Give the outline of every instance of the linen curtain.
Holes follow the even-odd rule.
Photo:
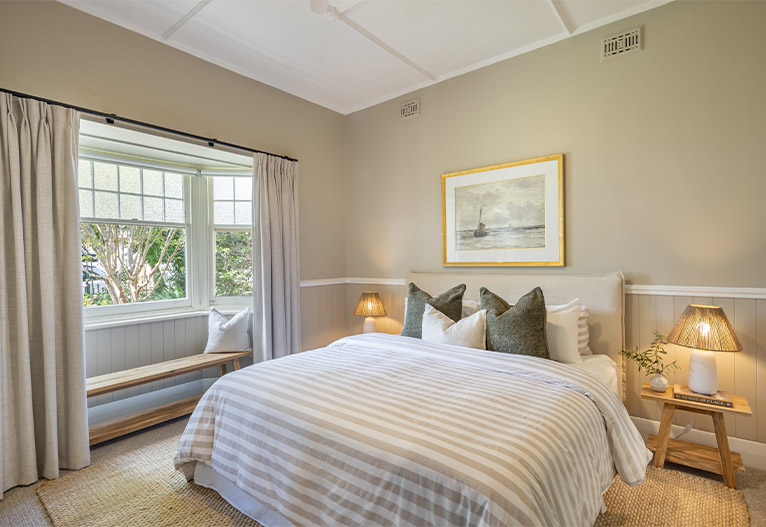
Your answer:
[[[77,469],[89,464],[81,276],[80,233],[77,188],[77,168],[79,115],[76,111],[0,92],[0,470],[3,492],[11,487],[34,483],[40,475],[50,479],[58,477],[60,468]]]
[[[298,166],[296,162],[257,152],[254,157],[253,213],[254,291],[254,340],[260,349],[262,361],[300,352],[300,284],[298,242]]]

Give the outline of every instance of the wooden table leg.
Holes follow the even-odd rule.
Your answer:
[[[654,466],[661,468],[664,466],[669,438],[675,407],[672,403],[665,402],[663,408],[661,422],[658,434],[657,443],[657,447],[654,456]]]
[[[234,358],[232,362],[233,370],[236,371],[240,369],[239,361],[238,358]]]
[[[219,367],[220,371],[220,375],[223,376],[227,373],[227,369],[225,364],[220,364]]]
[[[717,412],[713,412],[712,415],[721,463],[722,475],[725,483],[729,488],[737,489],[736,479],[734,474],[733,465],[730,452],[726,430],[724,417],[722,413]]]

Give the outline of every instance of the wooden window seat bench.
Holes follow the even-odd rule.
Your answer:
[[[234,371],[239,369],[239,359],[251,355],[250,350],[241,352],[199,354],[103,375],[86,379],[86,388],[87,398],[129,388],[178,375],[197,371],[218,365],[222,376],[227,373],[226,365],[230,362]],[[182,416],[192,413],[202,395],[197,395],[94,425],[89,428],[89,444],[93,445]]]

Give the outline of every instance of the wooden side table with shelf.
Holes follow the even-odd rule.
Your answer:
[[[737,488],[734,470],[745,471],[740,454],[730,452],[724,418],[724,412],[745,415],[753,415],[745,397],[732,395],[733,408],[673,398],[673,384],[664,392],[657,392],[651,389],[649,382],[644,382],[640,398],[664,403],[662,413],[661,422],[658,434],[650,434],[646,447],[655,452],[653,466],[663,468],[665,460],[722,475],[726,485],[731,488]],[[669,437],[674,413],[676,409],[712,416],[718,448],[711,447]]]

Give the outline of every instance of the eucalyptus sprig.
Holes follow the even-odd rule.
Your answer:
[[[643,371],[647,374],[663,374],[667,369],[672,368],[678,369],[679,367],[676,360],[669,364],[665,365],[662,357],[668,353],[663,349],[668,343],[664,335],[655,330],[654,332],[655,338],[648,349],[640,352],[638,345],[631,351],[621,350],[621,354],[627,358],[633,360],[637,363],[639,371]]]

